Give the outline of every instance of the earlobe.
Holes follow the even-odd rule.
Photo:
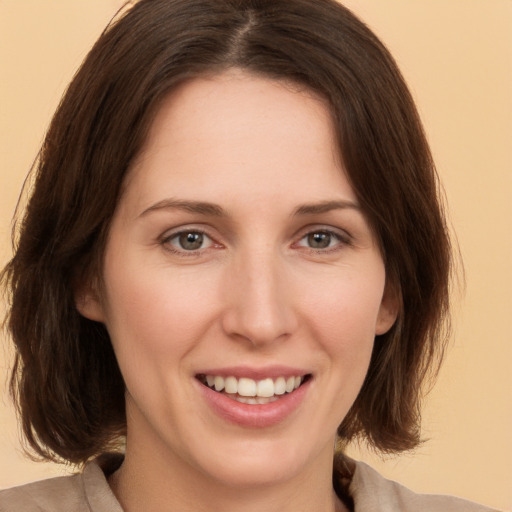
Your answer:
[[[99,322],[105,322],[105,317],[103,307],[98,293],[94,290],[92,286],[88,285],[87,287],[83,287],[75,292],[75,302],[78,312],[83,316],[88,319]]]
[[[375,332],[376,335],[381,335],[386,333],[394,324],[398,316],[400,300],[399,297],[399,293],[391,286],[387,284],[385,290],[381,303],[378,314]]]

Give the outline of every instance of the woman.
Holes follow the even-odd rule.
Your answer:
[[[347,10],[333,1],[142,0],[111,26],[95,45],[69,88],[55,116],[42,149],[33,192],[21,230],[17,251],[2,275],[13,295],[8,324],[18,350],[12,388],[19,404],[25,435],[37,454],[86,466],[81,474],[5,491],[0,496],[2,510],[159,510],[367,510],[488,510],[454,498],[415,495],[342,455],[345,444],[360,437],[381,451],[400,452],[419,444],[419,397],[425,376],[436,369],[444,338],[443,324],[447,314],[450,249],[432,161],[413,102],[391,56],[373,34]]]

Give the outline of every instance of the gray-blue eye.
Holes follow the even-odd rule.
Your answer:
[[[340,243],[341,240],[339,236],[332,232],[328,231],[313,231],[304,236],[299,242],[299,246],[307,247],[313,249],[326,249],[334,246]]]
[[[184,231],[179,233],[178,233],[168,239],[169,243],[174,247],[180,250],[189,251],[195,251],[199,250],[204,249],[212,245],[212,240],[205,234],[201,232],[197,231]]]

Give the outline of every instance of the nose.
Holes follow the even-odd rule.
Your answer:
[[[292,299],[292,293],[284,262],[269,250],[239,257],[228,270],[229,275],[225,281],[225,296],[227,300],[222,319],[222,325],[225,332],[232,337],[245,340],[257,347],[262,347],[290,336],[295,330],[297,326],[297,318]]]

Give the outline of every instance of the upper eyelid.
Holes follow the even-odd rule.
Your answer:
[[[158,243],[163,245],[167,244],[174,245],[170,242],[180,235],[184,233],[199,233],[209,239],[212,245],[221,245],[209,232],[203,229],[196,228],[182,229],[178,229],[172,230],[168,230],[158,237]],[[207,250],[209,247],[188,251],[175,247],[175,252],[194,253],[198,253]]]
[[[163,249],[169,253],[174,254],[174,256],[182,258],[187,258],[200,257],[213,248],[217,249],[223,245],[219,243],[204,230],[195,228],[196,229],[176,229],[172,231],[168,231],[158,238],[158,243]],[[174,245],[171,241],[183,233],[200,233],[209,239],[210,243],[207,247],[191,250],[187,250]]]
[[[299,230],[299,232],[291,246],[316,254],[322,255],[327,255],[353,245],[353,236],[347,231],[343,229],[330,226],[320,225],[315,226],[311,226],[307,229],[303,230]],[[321,232],[330,234],[337,239],[337,243],[332,246],[321,248],[310,247],[307,245],[299,245],[302,240],[309,235],[315,233],[321,233]]]
[[[345,235],[334,230],[326,229],[318,229],[314,230],[308,231],[298,238],[301,240],[310,235],[313,234],[319,233],[328,234],[337,238],[340,239],[348,238],[348,235]]]
[[[199,227],[195,225],[189,226],[181,226],[173,228],[170,228],[164,231],[159,237],[161,239],[166,239],[173,238],[178,235],[189,232],[192,233],[196,232],[207,236],[212,239],[215,239],[214,235],[212,235],[211,230],[207,227]]]
[[[316,224],[312,224],[314,225],[309,225],[297,230],[295,237],[298,239],[302,239],[306,235],[317,232],[323,232],[330,233],[341,238],[347,238],[352,239],[353,235],[346,229],[330,225]]]
[[[164,241],[166,240],[170,240],[175,238],[182,234],[197,233],[202,235],[212,240],[213,242],[213,238],[205,231],[194,229],[195,230],[189,229],[191,230],[182,230],[170,233],[169,234],[162,237]]]
[[[217,234],[213,233],[214,229],[207,225],[184,225],[169,229],[165,231],[158,237],[161,242],[168,241],[183,233],[192,232],[200,233],[211,239],[214,244],[224,245],[226,238],[232,238],[231,236],[221,237]],[[353,235],[346,229],[330,225],[322,224],[311,224],[298,229],[292,237],[292,246],[309,234],[317,232],[322,232],[329,233],[337,237],[343,242],[347,243],[353,239]],[[219,240],[224,238],[224,243]]]

